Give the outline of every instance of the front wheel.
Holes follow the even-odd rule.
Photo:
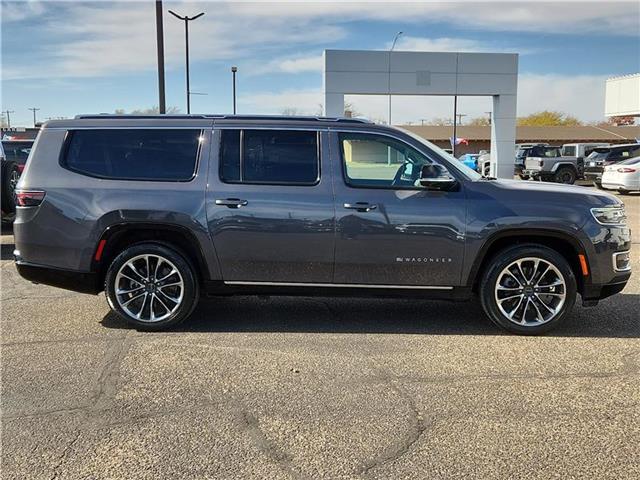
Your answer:
[[[105,282],[105,290],[108,302],[112,310],[128,322],[139,328],[146,330],[160,330],[180,323],[190,315],[197,304],[199,289],[194,269],[188,261],[175,250],[162,244],[148,243],[140,243],[128,248],[115,258],[108,270]]]
[[[501,252],[485,272],[481,280],[480,293],[481,302],[485,312],[493,322],[512,333],[528,335],[534,335],[546,332],[556,327],[565,320],[575,303],[577,287],[576,280],[572,270],[566,259],[557,252],[547,247],[535,245],[521,245]]]

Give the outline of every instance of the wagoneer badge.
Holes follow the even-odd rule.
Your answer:
[[[411,263],[448,263],[452,262],[452,258],[446,257],[435,257],[437,258],[429,257],[396,257],[396,262]]]

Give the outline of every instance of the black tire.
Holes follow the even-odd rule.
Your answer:
[[[594,181],[593,184],[596,188],[602,190],[603,188],[601,183],[596,181]]]
[[[572,168],[566,167],[560,167],[556,172],[553,178],[556,183],[569,184],[571,185],[575,183],[576,179],[576,172]]]
[[[524,335],[537,335],[550,331],[565,321],[572,309],[576,299],[577,285],[575,276],[567,260],[556,251],[544,246],[533,244],[526,244],[505,249],[494,256],[482,276],[480,286],[480,295],[481,303],[486,314],[494,323],[512,333]],[[562,288],[558,286],[558,293],[564,293],[564,303],[558,305],[557,313],[544,323],[536,324],[526,324],[526,316],[535,316],[535,309],[547,313],[533,301],[533,310],[527,302],[524,308],[524,324],[509,319],[501,310],[498,305],[497,283],[500,279],[504,270],[516,261],[531,257],[539,259],[551,265],[561,274],[564,281],[564,292],[561,292]],[[536,280],[547,282],[546,273]],[[539,302],[540,297],[530,291],[529,296],[535,295]],[[519,303],[514,311],[518,310],[523,303]],[[545,287],[555,293],[555,288]],[[526,271],[528,261],[523,262]],[[523,296],[525,303],[527,298],[525,293]],[[514,299],[513,304],[517,303],[519,299]],[[555,271],[550,271],[551,274],[556,275]],[[513,310],[510,306],[505,310]],[[528,263],[533,266],[533,261]],[[531,269],[524,273],[530,273]],[[532,278],[536,276],[534,271]],[[550,299],[556,297],[544,297]]]
[[[529,176],[521,174],[520,173],[519,178],[522,180],[528,180],[529,178]]]
[[[199,298],[199,284],[195,269],[186,257],[170,246],[157,243],[141,243],[130,246],[116,257],[110,265],[105,280],[105,292],[110,308],[122,318],[140,330],[157,331],[179,324],[189,317],[197,305]],[[155,313],[169,315],[165,318],[160,320],[150,320],[138,319],[131,313],[126,311],[121,305],[131,300],[132,310],[140,305],[140,299],[133,299],[134,295],[138,294],[142,288],[143,302],[139,309],[145,317],[148,306],[150,319]],[[174,289],[174,296],[178,288],[183,288],[180,303],[172,304],[169,300],[171,291],[165,290],[161,298],[160,291],[161,282],[154,278],[154,274],[165,276],[167,270],[176,269],[177,274],[173,274],[165,282],[164,289]],[[116,294],[116,280],[129,282],[129,288],[137,288],[136,293],[121,294],[121,301]],[[130,282],[125,277],[118,279],[118,274],[123,267],[123,273],[142,282]],[[130,267],[124,267],[127,263],[133,260],[135,267],[142,275],[136,277]],[[150,255],[151,267],[146,271],[145,260],[135,258]],[[181,287],[173,287],[166,282],[176,282],[178,279],[182,282]],[[157,261],[154,268],[154,258],[162,257],[165,263]],[[150,281],[144,281],[148,286],[143,286],[142,280],[145,274]],[[141,266],[135,262],[144,262]],[[155,283],[152,287],[149,283]]]
[[[625,189],[620,188],[619,190],[618,188],[618,192],[622,195],[626,195],[630,193],[630,191]]]
[[[15,187],[20,176],[20,172],[17,163],[13,161],[6,161],[2,163],[1,196],[1,209],[6,214],[10,214],[15,213],[16,209],[15,196]]]

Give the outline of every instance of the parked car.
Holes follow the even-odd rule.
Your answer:
[[[522,172],[524,177],[532,179],[567,184],[574,184],[577,179],[582,177],[584,170],[583,162],[576,157],[570,156],[558,156],[559,148],[545,148],[541,153],[546,156],[526,156],[524,169]]]
[[[111,310],[138,328],[156,330],[175,325],[190,316],[201,293],[212,295],[251,294],[392,296],[470,300],[477,294],[488,317],[506,330],[521,334],[539,334],[560,325],[568,316],[579,293],[585,306],[621,291],[630,277],[630,234],[621,200],[607,193],[543,183],[487,179],[465,167],[441,149],[410,132],[353,119],[240,116],[95,116],[48,122],[42,128],[16,194],[19,205],[14,227],[17,270],[27,280],[95,294],[104,289]]]
[[[464,165],[471,169],[475,171],[478,171],[478,158],[481,156],[478,154],[474,154],[469,153],[461,155],[458,159],[464,164]]]
[[[490,152],[485,152],[480,155],[477,161],[478,167],[478,172],[484,177],[489,177],[491,170],[491,159]]]
[[[586,157],[596,148],[601,147],[606,147],[610,145],[606,143],[572,143],[570,144],[564,144],[561,149],[561,156],[566,157],[574,157],[578,159],[578,163],[583,162]]]
[[[550,146],[544,143],[538,144],[517,144],[516,147],[515,161],[514,174],[518,176],[522,179],[528,179],[529,177],[523,173],[526,158],[530,156],[540,157],[547,156],[552,156],[546,151],[553,152],[553,156],[560,156],[559,148]]]
[[[638,156],[615,164],[604,167],[602,179],[602,188],[607,189],[617,190],[621,193],[625,194],[635,191],[640,191],[640,156]]]
[[[12,222],[15,216],[15,203],[14,192],[20,176],[23,170],[30,151],[33,144],[33,140],[2,140],[0,143],[1,161],[1,183],[0,187],[1,197],[1,217],[3,222]]]
[[[633,144],[613,145],[606,147],[601,147],[595,148],[585,161],[584,174],[584,178],[593,182],[596,187],[601,188],[602,175],[605,167],[611,165],[616,164],[623,161],[640,155],[640,143]]]

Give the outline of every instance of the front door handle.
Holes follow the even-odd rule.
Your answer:
[[[368,203],[366,202],[358,202],[354,203],[344,203],[344,208],[349,209],[354,209],[358,211],[359,212],[368,212],[377,208],[377,205]]]
[[[235,198],[227,198],[225,199],[216,199],[215,201],[215,205],[226,206],[229,208],[239,208],[248,204],[248,201],[246,200]]]

